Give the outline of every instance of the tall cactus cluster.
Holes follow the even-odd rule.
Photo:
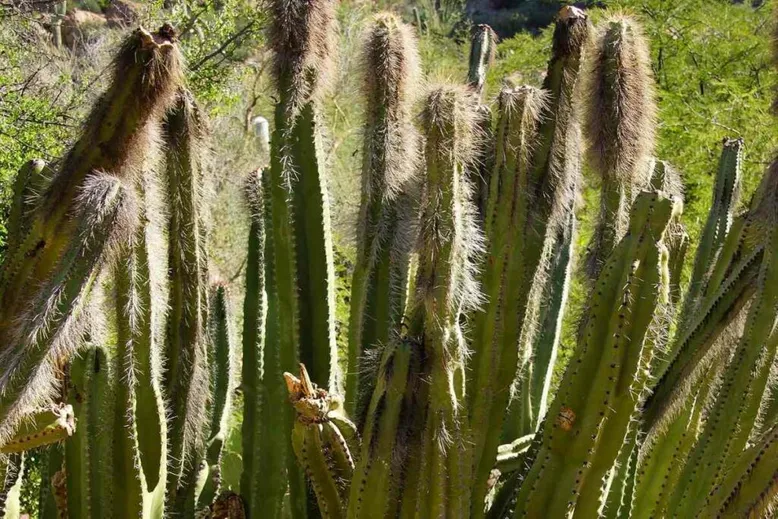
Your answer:
[[[237,353],[229,286],[208,272],[206,120],[185,83],[173,28],[132,32],[117,55],[114,77],[69,153],[56,166],[35,160],[23,166],[15,182],[8,250],[0,271],[0,512],[16,518],[27,451],[42,448],[41,515],[46,517],[415,518],[448,517],[764,517],[778,500],[778,380],[778,164],[770,165],[751,201],[739,209],[744,142],[726,138],[714,180],[711,208],[683,286],[688,240],[681,218],[683,195],[680,173],[654,155],[656,113],[647,41],[635,19],[613,15],[594,29],[585,11],[567,6],[557,14],[548,69],[541,86],[504,86],[492,107],[484,92],[497,38],[488,26],[475,27],[468,76],[464,83],[423,86],[414,31],[393,13],[376,14],[365,31],[362,52],[364,114],[360,204],[347,340],[341,352],[335,341],[335,276],[321,110],[335,44],[335,0],[270,0],[270,41],[277,98],[269,164],[244,179],[249,225],[241,353]],[[585,166],[601,180],[599,217],[581,269],[574,268],[579,191]],[[587,295],[569,363],[551,392],[570,285],[579,270]],[[242,471],[239,490],[222,485],[222,457],[237,389],[242,395]]]

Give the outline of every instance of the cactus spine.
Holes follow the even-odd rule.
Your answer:
[[[408,476],[405,483],[400,509],[400,517],[459,517],[467,514],[470,495],[466,484],[470,470],[470,462],[464,441],[467,419],[464,409],[465,397],[465,363],[466,347],[459,322],[461,313],[473,308],[480,302],[472,259],[480,244],[471,192],[465,173],[474,156],[475,142],[476,101],[467,90],[451,87],[441,87],[428,94],[422,118],[426,142],[425,149],[426,173],[422,189],[421,226],[418,247],[418,265],[407,335],[419,347],[424,359],[421,376],[427,383],[421,388],[414,413],[419,422],[410,439]]]
[[[357,243],[358,252],[352,279],[348,367],[346,379],[347,411],[355,413],[360,392],[360,357],[364,351],[388,343],[397,332],[405,305],[405,292],[413,223],[409,217],[409,193],[418,165],[418,136],[413,124],[411,112],[415,98],[419,68],[415,39],[410,29],[392,14],[384,13],[376,16],[367,34],[363,59],[364,75],[364,92],[367,105],[363,155],[362,186]]]
[[[209,364],[211,368],[209,405],[211,412],[204,469],[200,479],[205,479],[198,497],[198,508],[209,507],[218,494],[221,484],[220,466],[223,446],[227,436],[232,402],[232,394],[235,388],[234,375],[235,354],[233,345],[227,285],[219,283],[211,291],[211,311],[209,325]]]
[[[634,198],[648,183],[650,157],[653,150],[656,106],[654,102],[653,85],[648,47],[639,25],[626,16],[616,15],[604,21],[596,42],[594,54],[590,60],[586,125],[586,134],[590,140],[589,159],[592,167],[602,178],[600,213],[587,260],[587,273],[595,280],[601,267],[627,229],[631,205]]]

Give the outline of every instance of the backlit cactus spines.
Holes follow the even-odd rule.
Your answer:
[[[33,296],[33,291],[23,288],[29,284],[39,283],[50,275],[58,258],[78,225],[68,217],[75,209],[74,201],[83,188],[87,177],[97,172],[103,172],[127,179],[141,166],[149,145],[149,123],[154,124],[169,102],[176,87],[181,80],[180,56],[172,28],[166,25],[153,34],[141,28],[128,35],[115,58],[111,85],[94,107],[80,137],[66,155],[41,199],[37,210],[30,218],[29,226],[13,251],[5,257],[0,275],[0,344],[10,344],[8,322],[16,321]]]
[[[398,330],[405,303],[405,293],[413,227],[407,198],[418,167],[418,135],[413,123],[413,105],[418,87],[419,67],[415,38],[410,28],[393,15],[385,13],[376,16],[366,36],[363,60],[364,74],[364,93],[367,103],[362,170],[362,190],[357,241],[358,249],[351,289],[349,331],[349,350],[346,386],[347,410],[354,415],[360,395],[360,357],[364,351],[387,343]]]
[[[499,302],[499,313],[509,318],[495,320],[485,317],[483,312],[475,315],[475,334],[471,344],[474,351],[472,384],[477,388],[470,403],[470,417],[473,434],[476,489],[473,495],[473,517],[483,515],[482,504],[487,492],[487,484],[500,438],[511,387],[519,368],[529,360],[526,345],[532,345],[538,332],[537,313],[539,298],[548,279],[548,264],[559,227],[569,224],[569,213],[574,200],[580,168],[580,129],[576,118],[575,97],[583,52],[588,39],[590,25],[587,16],[579,9],[569,6],[560,11],[555,27],[552,54],[543,88],[547,102],[541,111],[534,146],[528,151],[519,147],[515,153],[531,157],[525,174],[520,171],[509,184],[518,183],[516,203],[510,213],[507,231],[511,238],[506,249],[490,252],[491,258],[502,258],[504,278],[500,287],[500,274],[490,282],[497,287],[485,287],[488,301]],[[490,198],[499,191],[498,176],[493,175]],[[488,216],[485,228],[487,240],[493,239]],[[487,214],[492,215],[496,202],[490,199]],[[530,301],[530,292],[538,296]],[[479,326],[481,318],[488,322]]]
[[[72,236],[68,238],[62,254],[52,268],[52,276],[34,291],[32,304],[8,335],[9,340],[0,353],[0,388],[0,444],[10,439],[17,425],[28,412],[49,404],[55,392],[60,362],[74,352],[82,335],[85,320],[81,319],[85,307],[85,300],[96,278],[99,268],[111,254],[118,242],[130,234],[137,217],[135,198],[119,179],[106,174],[96,174],[87,178],[75,202],[76,210],[70,217],[71,224],[76,226]]]
[[[473,260],[481,245],[472,198],[472,187],[466,178],[466,169],[473,159],[477,137],[475,133],[476,100],[472,92],[460,87],[442,86],[431,91],[427,97],[422,116],[425,144],[426,175],[423,179],[420,228],[417,250],[418,264],[413,302],[408,320],[408,338],[418,344],[424,358],[421,376],[425,382],[419,392],[415,419],[419,420],[409,442],[409,464],[399,513],[405,517],[465,516],[470,505],[469,479],[471,468],[465,437],[467,422],[465,410],[465,370],[466,348],[459,320],[461,313],[471,311],[480,301]]]
[[[586,134],[589,141],[589,160],[593,169],[602,179],[600,213],[592,244],[588,252],[587,271],[592,280],[596,278],[600,268],[627,228],[632,200],[647,184],[648,165],[654,144],[656,106],[654,102],[653,83],[648,45],[639,25],[627,16],[615,15],[602,22],[589,72]]]
[[[209,361],[211,372],[209,407],[211,415],[208,435],[204,474],[206,480],[198,498],[198,508],[209,507],[218,494],[221,486],[220,465],[223,447],[228,431],[232,402],[232,394],[235,388],[234,374],[235,354],[233,344],[233,337],[227,285],[218,282],[212,289],[209,322]]]
[[[19,516],[20,510],[20,494],[21,488],[24,456],[22,452],[11,455],[0,455],[0,515],[5,518],[12,519]]]
[[[467,81],[469,85],[476,93],[479,97],[483,96],[488,71],[495,59],[497,44],[497,36],[490,26],[483,24],[479,24],[473,28],[471,39],[471,45]]]
[[[585,318],[581,339],[546,418],[543,444],[526,476],[517,498],[516,517],[562,517],[572,512],[585,516],[598,508],[603,476],[615,461],[644,388],[633,386],[640,381],[652,354],[649,328],[656,325],[657,309],[668,296],[667,252],[662,242],[665,229],[676,210],[675,201],[658,192],[644,192],[636,199],[628,232],[611,255],[594,287]],[[578,509],[579,500],[587,504]]]
[[[203,198],[203,137],[205,131],[203,117],[189,92],[180,90],[175,105],[168,113],[163,127],[166,143],[166,164],[164,178],[169,205],[167,234],[170,238],[168,254],[169,282],[169,316],[165,346],[167,374],[165,380],[171,413],[169,436],[169,452],[170,466],[167,491],[179,503],[192,501],[189,495],[200,462],[204,454],[207,417],[208,373],[207,344],[208,289]]]
[[[411,431],[408,417],[412,408],[413,392],[417,389],[419,366],[419,353],[412,342],[398,339],[384,347],[375,385],[367,410],[362,438],[362,447],[355,469],[348,502],[348,516],[353,518],[388,517],[396,514],[402,483],[404,465],[408,462],[405,441]]]

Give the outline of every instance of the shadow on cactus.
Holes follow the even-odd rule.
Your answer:
[[[696,250],[687,287],[680,282],[690,242],[680,219],[683,203],[681,174],[653,154],[656,118],[646,39],[635,18],[614,15],[593,29],[586,12],[568,5],[556,17],[551,56],[542,86],[503,87],[492,108],[483,89],[496,44],[492,29],[480,25],[473,33],[469,73],[462,83],[423,87],[414,32],[393,13],[377,14],[365,30],[362,62],[365,111],[359,222],[346,358],[339,359],[334,334],[334,265],[321,109],[336,35],[334,0],[274,0],[268,3],[277,100],[268,166],[246,175],[245,190],[249,223],[241,352],[237,354],[228,284],[213,281],[207,259],[207,122],[185,84],[173,28],[133,31],[119,50],[112,83],[94,108],[79,138],[57,168],[35,160],[23,166],[15,183],[9,241],[0,276],[0,503],[5,518],[18,516],[21,476],[28,451],[45,447],[40,509],[43,517],[386,518],[474,517],[761,517],[770,513],[778,496],[776,366],[778,349],[778,163],[771,165],[746,209],[738,209],[744,143],[726,139],[716,173],[710,211]],[[579,273],[589,290],[573,354],[554,394],[550,389],[571,280]],[[583,163],[601,178],[599,220],[582,269],[573,268]],[[242,471],[239,490],[223,483],[222,452],[237,387],[242,392]]]

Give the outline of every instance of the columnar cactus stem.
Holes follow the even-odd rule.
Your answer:
[[[586,133],[591,142],[589,156],[592,167],[602,178],[600,213],[587,260],[587,273],[595,280],[602,265],[627,229],[630,210],[633,199],[648,184],[648,167],[654,144],[656,106],[654,102],[653,84],[648,45],[639,25],[627,16],[614,15],[603,22],[591,61],[590,81],[588,86],[589,102],[586,121]]]
[[[749,311],[746,328],[730,364],[724,373],[722,391],[710,412],[704,428],[682,474],[669,507],[669,514],[683,514],[693,513],[712,487],[721,483],[727,467],[731,465],[746,445],[752,429],[757,420],[759,408],[778,346],[778,334],[775,330],[778,301],[778,229],[776,225],[775,207],[776,201],[775,186],[769,185],[761,194],[762,198],[754,212],[766,220],[765,224],[772,227],[771,236],[766,248],[757,283],[757,293]],[[774,164],[766,177],[771,180],[778,168]]]
[[[364,351],[387,343],[398,330],[405,303],[405,293],[413,224],[408,216],[407,198],[418,167],[418,136],[414,126],[412,110],[418,86],[419,66],[415,39],[410,28],[393,15],[384,13],[376,16],[367,34],[363,59],[364,75],[364,93],[367,103],[367,118],[364,131],[362,190],[357,241],[358,252],[351,285],[348,368],[346,378],[347,412],[355,414],[359,397],[360,357]],[[387,308],[386,312],[377,312],[382,308]]]
[[[580,133],[575,114],[574,101],[582,54],[589,32],[589,23],[585,13],[574,7],[566,7],[561,10],[556,24],[552,57],[544,84],[544,92],[549,101],[541,111],[533,149],[519,148],[513,153],[530,157],[529,163],[519,170],[515,178],[501,184],[514,187],[516,195],[506,195],[503,203],[516,197],[511,209],[506,233],[507,243],[490,244],[490,257],[505,265],[488,268],[486,275],[494,277],[484,284],[490,304],[486,311],[475,315],[474,352],[470,416],[473,433],[475,472],[475,488],[471,513],[475,518],[483,515],[483,502],[509,399],[509,389],[516,375],[520,358],[527,360],[527,350],[520,356],[519,345],[533,344],[537,331],[537,321],[524,318],[527,314],[535,316],[542,286],[547,278],[547,264],[559,226],[565,224],[575,194],[580,161]],[[500,175],[492,176],[488,215],[496,215],[495,207],[499,206]],[[490,319],[487,314],[498,311],[492,307],[498,307],[503,319]],[[493,233],[487,215],[486,237],[490,240]],[[532,291],[538,295],[533,302],[529,298]],[[504,272],[504,277],[494,271]]]
[[[22,167],[18,173],[13,186],[13,195],[11,208],[7,223],[8,232],[7,241],[7,249],[11,251],[15,250],[28,231],[32,214],[48,184],[50,172],[45,162],[41,160],[31,160]]]
[[[471,45],[467,80],[468,84],[480,98],[483,97],[485,88],[486,78],[488,71],[495,59],[497,44],[497,36],[490,26],[483,24],[479,24],[473,28],[471,39]]]
[[[34,291],[24,289],[48,278],[58,258],[75,232],[77,225],[69,216],[74,211],[76,197],[84,187],[85,179],[95,172],[106,172],[121,178],[129,178],[141,165],[150,145],[149,124],[155,122],[170,101],[177,85],[181,81],[180,58],[173,29],[166,24],[158,32],[150,33],[141,28],[131,34],[124,42],[114,61],[112,82],[91,113],[81,136],[64,158],[63,162],[40,201],[40,206],[30,218],[29,228],[13,251],[4,260],[0,276],[0,344],[11,344],[9,323],[18,320],[19,313],[29,305]]]
[[[699,308],[700,303],[699,299],[704,292],[713,263],[716,259],[723,245],[732,225],[739,197],[742,172],[743,139],[725,139],[714,183],[712,203],[705,226],[702,232],[697,249],[693,270],[688,289],[685,298],[683,312],[681,318],[682,326],[690,319]]]
[[[479,302],[472,260],[481,245],[476,224],[470,186],[465,175],[466,167],[473,161],[476,101],[469,91],[452,87],[442,87],[432,91],[427,98],[423,115],[423,122],[426,139],[425,153],[427,174],[424,180],[418,255],[418,265],[413,307],[409,318],[408,337],[418,343],[425,360],[421,376],[429,383],[418,395],[418,429],[410,440],[410,475],[404,487],[400,512],[402,517],[466,516],[470,497],[467,482],[471,467],[464,440],[467,427],[466,415],[463,411],[465,399],[465,344],[459,325],[460,313],[474,308]]]
[[[657,306],[666,303],[668,278],[665,249],[662,241],[665,229],[677,208],[673,200],[660,193],[642,193],[636,200],[629,230],[607,262],[593,290],[580,342],[547,416],[543,434],[544,441],[523,483],[517,499],[516,517],[561,517],[573,511],[582,516],[596,512],[603,476],[612,465],[625,438],[630,421],[644,387],[639,387],[645,380],[644,372],[651,356],[650,328],[657,325]],[[587,504],[578,506],[579,499]]]
[[[769,430],[752,446],[738,456],[719,485],[709,494],[705,503],[700,512],[700,517],[768,517],[773,507],[774,500],[778,492],[778,473],[775,466],[775,460],[778,455],[778,424]]]
[[[405,460],[403,440],[409,433],[410,424],[407,418],[410,412],[413,392],[419,380],[413,374],[418,375],[419,365],[418,353],[411,342],[398,340],[385,346],[371,400],[367,410],[362,440],[363,446],[356,466],[349,497],[348,518],[390,517],[399,500]]]
[[[209,405],[211,413],[204,472],[205,482],[198,498],[199,508],[209,507],[218,494],[221,484],[220,464],[222,455],[222,449],[227,435],[232,403],[232,394],[235,388],[234,373],[235,352],[233,350],[233,344],[227,286],[223,284],[218,284],[212,289],[209,331],[209,363],[211,367],[211,376]]]
[[[327,181],[324,171],[318,100],[327,78],[327,69],[334,50],[334,0],[273,0],[270,4],[273,21],[268,39],[274,53],[273,74],[279,96],[276,110],[267,195],[270,202],[270,225],[267,240],[273,250],[271,261],[273,287],[269,289],[268,333],[266,347],[277,351],[281,370],[293,371],[300,360],[308,366],[314,381],[333,390],[340,390],[341,382],[338,368],[333,315],[335,303],[334,276]],[[285,445],[262,446],[277,449],[269,455],[286,464],[289,487],[291,512],[296,517],[306,517],[307,493],[303,476],[288,447],[293,427],[293,414],[282,398],[266,404],[283,418],[285,424],[277,432],[284,435]],[[284,498],[284,491],[265,498],[262,506],[272,510],[279,510]],[[267,380],[267,384],[281,384],[281,380]]]
[[[208,316],[207,260],[205,242],[203,187],[202,140],[205,130],[201,115],[190,93],[183,90],[179,92],[175,107],[169,111],[165,122],[166,156],[166,190],[170,205],[168,222],[170,306],[169,323],[165,348],[167,361],[166,385],[172,413],[168,438],[170,466],[167,490],[171,497],[171,503],[181,504],[191,501],[191,492],[200,462],[204,455],[207,417],[206,408],[208,381],[207,335],[206,329]]]
[[[25,364],[19,356],[20,340],[18,324],[29,320],[23,316],[31,308],[43,308],[41,290],[50,289],[50,280],[56,277],[60,263],[84,230],[76,214],[83,214],[79,199],[97,172],[106,172],[121,178],[128,178],[139,167],[150,144],[148,129],[168,103],[180,77],[179,56],[172,27],[165,26],[158,32],[152,34],[140,28],[127,38],[115,61],[114,80],[93,111],[80,138],[68,153],[29,220],[28,226],[15,247],[4,259],[0,274],[0,354],[3,367],[0,378],[0,438],[8,435],[6,422],[11,423],[18,419],[17,413],[10,410],[22,397],[29,404],[48,399],[55,381],[44,377],[43,372],[52,373],[50,369],[38,370],[38,377],[28,378],[31,369],[20,371]],[[62,318],[75,324],[78,307],[71,305],[72,300],[58,307]],[[72,350],[60,347],[49,349],[63,355]],[[35,347],[25,349],[34,356],[40,353]],[[44,333],[46,341],[54,337]],[[92,274],[84,272],[86,280]]]
[[[261,517],[263,511],[271,517],[278,517],[285,488],[284,474],[285,468],[284,453],[289,440],[285,437],[284,416],[269,403],[283,401],[284,387],[275,382],[282,374],[278,350],[265,340],[271,338],[277,321],[274,315],[268,315],[268,299],[272,297],[273,249],[266,241],[266,224],[269,220],[264,188],[267,183],[267,177],[260,169],[250,174],[246,184],[246,195],[250,218],[246,280],[246,292],[243,309],[244,317],[243,329],[242,386],[244,397],[244,410],[242,434],[243,450],[243,472],[241,478],[241,492],[246,503],[248,517]],[[264,477],[268,472],[278,477]]]
[[[145,225],[139,227],[133,239],[129,241],[114,271],[116,295],[117,346],[114,369],[118,377],[115,389],[114,434],[114,456],[115,470],[113,496],[114,513],[119,516],[163,517],[167,472],[167,427],[161,392],[161,342],[163,334],[160,328],[160,320],[165,305],[158,292],[157,280],[160,273],[158,252],[151,247],[152,229]],[[147,210],[153,205],[146,203]]]
[[[35,291],[33,303],[8,336],[10,341],[0,354],[0,387],[0,444],[11,438],[16,426],[27,413],[39,406],[46,405],[54,394],[57,382],[56,377],[60,359],[67,356],[76,349],[83,331],[84,301],[94,282],[98,270],[118,242],[129,233],[136,219],[134,198],[117,178],[97,173],[88,178],[76,201],[76,212],[69,218],[76,228],[61,256],[53,267],[51,277]]]

